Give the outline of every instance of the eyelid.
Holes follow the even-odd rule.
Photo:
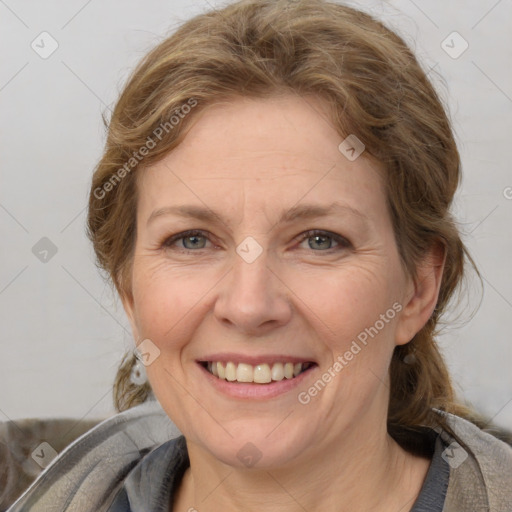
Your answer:
[[[168,237],[165,237],[160,245],[163,247],[170,247],[176,242],[184,238],[194,236],[201,236],[205,238],[211,242],[212,235],[207,231],[199,229],[192,229],[181,232],[177,233]],[[182,250],[192,252],[192,250],[188,249],[182,248]]]
[[[338,243],[337,247],[311,252],[326,253],[330,253],[342,249],[347,249],[353,247],[353,245],[349,239],[339,234],[326,230],[314,228],[303,232],[296,237],[295,237],[294,241],[300,243],[309,238],[315,236],[326,236],[331,238]],[[212,236],[208,231],[200,229],[190,229],[164,238],[160,245],[162,247],[171,247],[176,242],[187,237],[196,236],[201,236],[207,239],[211,243],[213,243],[211,239]],[[193,249],[179,248],[183,252],[197,252],[206,248],[203,248],[195,250]]]
[[[304,241],[308,238],[315,236],[326,236],[331,238],[338,243],[340,248],[349,248],[353,246],[349,239],[341,235],[327,230],[317,229],[312,229],[307,231],[300,234],[296,239],[300,242]],[[320,251],[312,251],[315,252],[322,252],[327,253],[332,250],[336,250],[336,248],[331,248],[326,250]]]

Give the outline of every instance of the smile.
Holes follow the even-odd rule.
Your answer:
[[[208,362],[201,362],[202,366],[210,373],[219,379],[231,382],[266,384],[281,381],[285,379],[293,379],[306,371],[316,364],[312,362],[301,363],[285,362],[277,362],[272,364],[264,363],[253,365],[245,363],[236,364],[232,362],[206,361]]]

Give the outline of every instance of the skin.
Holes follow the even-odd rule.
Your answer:
[[[240,98],[207,107],[192,120],[184,142],[158,163],[142,171],[138,177],[137,235],[132,268],[132,287],[122,298],[137,343],[149,338],[161,353],[146,369],[149,381],[162,407],[186,437],[191,464],[174,498],[174,510],[222,511],[387,511],[410,511],[426,475],[430,461],[405,452],[386,433],[386,419],[389,396],[388,370],[394,346],[409,342],[430,317],[437,301],[443,266],[442,254],[431,252],[419,266],[417,279],[408,278],[401,264],[389,214],[379,165],[364,154],[351,163],[337,148],[343,140],[328,120],[327,107],[319,98],[289,95],[257,99]],[[298,389],[267,400],[229,398],[212,387],[198,366],[197,359],[219,352],[294,355],[318,363]],[[308,389],[346,352],[357,335],[374,324],[396,302],[402,309],[306,406],[298,402],[297,393]],[[340,211],[324,217],[278,223],[281,213],[296,205],[310,203],[324,206],[336,201],[358,211],[360,215]],[[210,221],[162,214],[147,222],[153,211],[178,204],[206,206],[219,216]],[[234,250],[249,235],[259,243],[263,252],[249,264]],[[262,456],[254,467],[247,467],[236,455],[249,441]],[[165,239],[189,229],[203,230],[205,236],[188,242],[184,238],[166,246]],[[297,238],[310,229],[328,230],[327,239]],[[351,244],[339,244],[329,233],[346,237]]]

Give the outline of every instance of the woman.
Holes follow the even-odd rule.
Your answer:
[[[446,367],[434,341],[438,322],[462,279],[465,261],[472,263],[449,212],[460,177],[460,160],[447,116],[431,84],[403,40],[376,20],[352,8],[317,0],[298,2],[248,0],[193,18],[145,57],[123,91],[111,118],[105,152],[93,176],[87,225],[100,264],[113,280],[131,324],[138,351],[121,364],[114,389],[119,414],[85,435],[64,452],[11,510],[208,511],[468,511],[512,511],[512,448],[475,426],[471,412],[456,402]]]

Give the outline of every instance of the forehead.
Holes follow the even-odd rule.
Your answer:
[[[183,142],[161,161],[143,170],[139,178],[141,209],[161,209],[186,198],[186,202],[201,206],[236,209],[238,204],[259,211],[268,208],[273,212],[281,207],[292,207],[301,201],[321,203],[339,201],[351,208],[375,210],[374,215],[381,215],[385,201],[381,166],[363,155],[351,162],[338,148],[343,139],[329,120],[328,105],[318,98],[289,95],[261,99],[239,98],[206,107],[192,119]]]

